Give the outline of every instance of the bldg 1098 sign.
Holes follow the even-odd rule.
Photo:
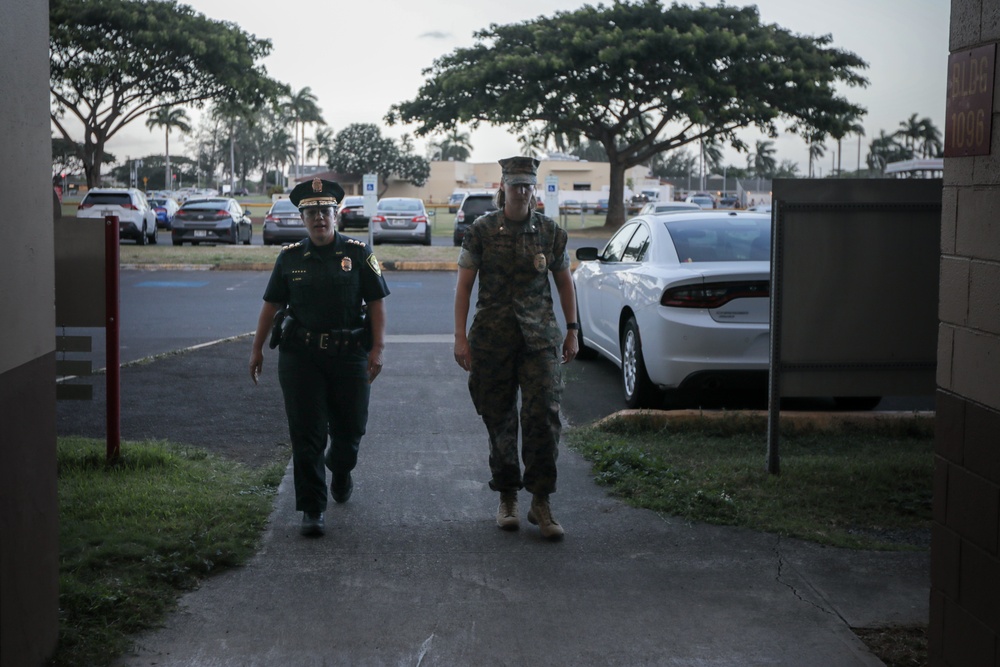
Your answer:
[[[948,93],[946,105],[946,119],[944,157],[958,157],[990,154],[996,44],[950,55],[948,66]]]

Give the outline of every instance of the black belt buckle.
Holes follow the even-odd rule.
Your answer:
[[[319,349],[324,350],[328,349],[328,345],[329,333],[321,333],[319,337],[317,345]]]

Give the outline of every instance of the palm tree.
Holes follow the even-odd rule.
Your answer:
[[[868,155],[866,161],[870,170],[878,172],[880,175],[884,174],[885,168],[888,163],[907,159],[908,149],[897,140],[896,134],[887,135],[884,130],[870,142]]]
[[[820,136],[817,135],[809,137],[809,159],[808,174],[811,179],[814,175],[814,162],[818,162],[825,154],[826,147],[824,143],[818,140]]]
[[[777,164],[774,156],[775,150],[773,146],[774,141],[766,140],[757,140],[755,151],[748,156],[748,166],[758,178],[770,178],[775,171]]]
[[[920,120],[921,134],[919,139],[920,143],[922,157],[926,158],[939,156],[943,148],[941,133],[928,116]]]
[[[162,106],[150,113],[146,121],[146,126],[151,130],[157,127],[165,127],[165,190],[172,190],[169,145],[170,130],[174,128],[186,133],[191,131],[190,121],[184,109],[167,106]]]
[[[916,147],[923,137],[925,130],[922,121],[918,120],[918,116],[915,112],[905,121],[900,122],[900,129],[892,136],[902,138],[904,147],[905,147],[909,156],[903,159],[912,159],[916,154]]]
[[[314,123],[322,125],[326,124],[316,103],[318,98],[312,93],[310,87],[305,87],[290,97],[285,105],[290,118],[295,125],[295,135],[299,151],[296,163],[296,179],[299,175],[299,165],[304,161],[305,145],[305,125]]]
[[[441,140],[432,142],[430,146],[432,153],[430,159],[444,161],[467,161],[471,155],[471,150],[470,137],[468,133],[461,132],[456,128],[445,135]]]
[[[328,127],[321,127],[316,130],[315,136],[307,141],[306,158],[311,158],[315,155],[319,159],[329,161],[329,157],[334,145],[333,130]]]
[[[842,140],[849,134],[864,134],[864,128],[857,120],[857,116],[846,116],[839,119],[830,133],[831,137],[837,141],[837,162],[836,171],[838,178],[842,172]]]

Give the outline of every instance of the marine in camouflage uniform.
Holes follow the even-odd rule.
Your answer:
[[[459,276],[456,294],[456,361],[470,372],[469,387],[474,405],[487,428],[490,448],[491,489],[502,493],[496,521],[501,528],[513,529],[518,526],[516,493],[523,487],[534,495],[528,520],[539,525],[545,537],[562,537],[562,528],[551,516],[547,497],[556,490],[558,445],[561,427],[560,406],[563,384],[561,364],[574,358],[578,349],[575,298],[571,281],[566,232],[552,219],[537,212],[533,192],[538,161],[531,158],[511,158],[499,162],[504,168],[504,182],[496,198],[499,210],[480,217],[467,230],[458,262]],[[564,315],[571,328],[563,337],[555,317],[548,273],[554,276]],[[469,334],[465,333],[472,285],[478,275],[479,287],[475,315]],[[521,434],[522,475],[518,454],[518,430]],[[522,402],[518,411],[518,393]]]
[[[310,237],[283,249],[276,261],[266,291],[250,358],[250,372],[255,384],[263,363],[263,343],[278,311],[288,315],[281,330],[278,364],[278,376],[284,399],[292,447],[296,509],[303,512],[303,535],[323,535],[324,529],[323,513],[327,507],[326,468],[332,471],[331,493],[336,502],[346,502],[354,486],[350,475],[357,462],[360,441],[366,430],[371,383],[381,370],[385,323],[383,298],[390,294],[374,254],[365,243],[335,232],[333,214],[337,202],[342,201],[343,191],[337,183],[319,179],[296,186],[289,198],[300,208]],[[366,329],[362,307],[367,307],[370,329]]]

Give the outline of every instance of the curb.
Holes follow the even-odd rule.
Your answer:
[[[765,410],[698,410],[694,409],[676,410],[627,409],[616,412],[595,422],[594,426],[602,426],[624,420],[660,428],[673,424],[677,425],[690,424],[709,419],[716,420],[728,419],[733,421],[744,420],[759,422],[766,426],[770,414]],[[884,423],[900,421],[906,419],[934,422],[936,415],[935,411],[895,411],[889,412],[869,411],[820,412],[808,411],[799,412],[783,411],[779,413],[779,423],[794,430],[806,428],[816,428],[826,430],[834,430],[850,424],[864,424],[868,426],[880,422]]]

